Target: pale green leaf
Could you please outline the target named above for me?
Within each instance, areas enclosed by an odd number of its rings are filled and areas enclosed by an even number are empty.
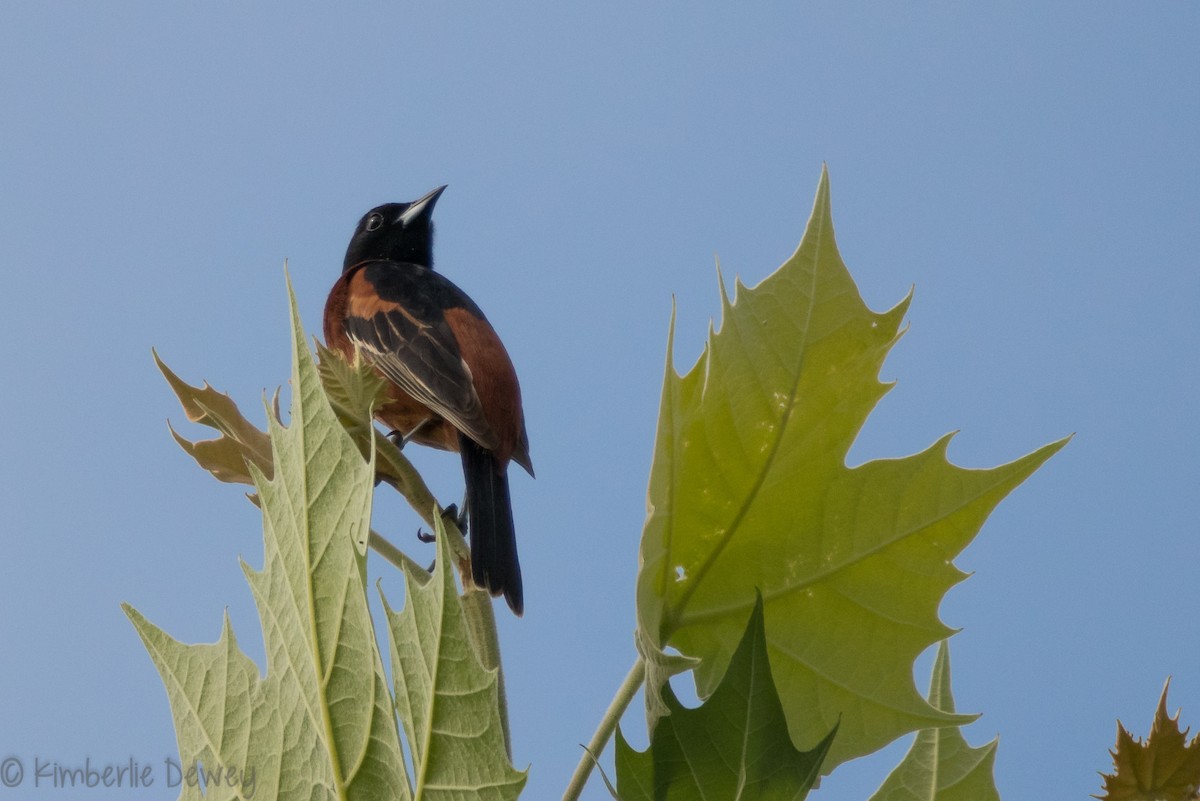
[[[646,712],[649,729],[653,730],[659,719],[671,713],[669,708],[656,688],[662,688],[672,676],[694,669],[701,663],[698,659],[664,652],[639,628],[635,633],[635,645],[645,670],[645,695]]]
[[[435,502],[427,485],[398,447],[380,433],[371,422],[371,413],[382,400],[383,380],[371,367],[360,360],[351,363],[318,342],[318,372],[327,397],[338,417],[364,456],[374,449],[376,478],[386,482],[400,492],[430,527],[435,523],[430,514]],[[200,387],[189,385],[177,376],[154,352],[155,362],[177,396],[189,421],[203,424],[222,432],[216,439],[190,441],[168,424],[172,436],[182,449],[219,480],[232,483],[253,484],[253,478],[248,465],[252,464],[268,478],[274,475],[269,435],[248,421],[228,394],[218,392],[206,382]],[[391,562],[401,558],[393,546],[376,536],[373,541]],[[277,392],[272,411],[275,421],[280,419]],[[455,525],[450,537],[456,544],[463,540]]]
[[[767,641],[774,675],[797,746],[811,749],[840,720],[842,724],[825,768],[875,750],[908,731],[967,722],[971,717],[941,712],[921,698],[912,680],[912,662],[921,651],[951,633],[936,615],[943,594],[965,576],[951,562],[971,540],[996,504],[1066,442],[1061,440],[1009,464],[983,471],[951,466],[945,454],[949,436],[915,456],[846,467],[846,455],[871,410],[890,387],[877,380],[880,367],[899,335],[909,299],[881,314],[866,308],[834,242],[827,176],[823,172],[809,224],[797,251],[782,267],[751,290],[738,283],[733,302],[722,292],[722,319],[695,367],[680,377],[669,344],[638,579],[638,623],[654,643],[704,660],[695,674],[701,698],[711,694],[737,643],[759,587],[768,609]]]
[[[435,503],[433,496],[422,478],[398,447],[369,422],[371,415],[385,400],[385,381],[366,361],[356,356],[353,361],[347,361],[341,352],[332,350],[317,342],[318,370],[327,394],[335,410],[364,456],[372,447],[375,452],[376,477],[397,489],[430,526],[435,525],[432,513]]]
[[[433,575],[406,571],[404,608],[398,613],[387,607],[396,704],[414,762],[415,796],[422,801],[515,800],[526,782],[526,772],[514,770],[507,753],[498,697],[498,670],[483,667],[476,642],[472,639],[453,577],[454,554],[439,516],[435,516],[438,553]]]
[[[267,658],[267,676],[260,678],[250,660],[239,652],[228,624],[216,645],[185,645],[169,637],[132,608],[125,607],[164,679],[175,720],[181,762],[254,773],[255,787],[209,784],[206,798],[349,799],[411,798],[411,791],[400,746],[399,733],[366,600],[364,548],[369,527],[374,467],[364,460],[329,405],[306,345],[289,287],[293,325],[292,420],[286,428],[268,414],[274,476],[269,479],[253,464],[249,470],[259,493],[264,517],[264,569],[258,573],[244,566],[262,621]],[[200,798],[199,789],[183,784],[182,798]]]
[[[616,757],[617,795],[624,801],[686,801],[690,799],[739,799],[743,801],[802,801],[818,778],[821,762],[836,736],[833,730],[814,748],[804,753],[793,746],[767,656],[761,600],[753,608],[739,644],[717,688],[702,705],[692,710],[682,706],[667,683],[661,690],[670,713],[654,729],[649,747],[643,753],[632,749],[618,730]]]
[[[360,357],[351,362],[345,359],[340,352],[333,351],[319,341],[315,341],[318,371],[332,406],[345,426],[353,430],[362,426],[363,421],[369,421],[373,413],[385,400],[386,381]]]
[[[999,801],[999,794],[994,782],[994,767],[997,739],[977,748],[969,746],[958,727],[945,727],[920,731],[906,755],[869,801]],[[932,673],[928,701],[944,712],[953,712],[955,708],[951,691],[948,641],[941,641]]]

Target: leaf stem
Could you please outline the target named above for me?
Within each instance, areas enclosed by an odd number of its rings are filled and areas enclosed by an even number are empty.
[[[639,656],[618,690],[586,748],[563,796],[563,801],[577,801],[599,757],[616,728],[617,724],[644,681],[645,677],[645,664],[643,659]]]
[[[417,563],[400,549],[373,529],[369,532],[368,546],[374,550],[383,558],[397,568],[403,570],[418,571],[422,575],[429,574],[426,569]]]

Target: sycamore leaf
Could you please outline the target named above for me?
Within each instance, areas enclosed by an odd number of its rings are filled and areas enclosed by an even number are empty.
[[[318,372],[333,408],[345,425],[351,429],[362,427],[363,420],[370,420],[373,411],[385,401],[385,380],[360,357],[348,362],[339,352],[333,351],[315,339]]]
[[[381,434],[370,421],[370,413],[381,400],[384,382],[373,369],[360,360],[350,363],[339,353],[330,350],[318,342],[316,346],[319,359],[317,370],[329,402],[364,457],[374,449],[376,477],[395,487],[431,527],[435,524],[431,514],[435,501],[428,487],[409,461],[393,443]],[[181,435],[168,423],[172,436],[184,451],[222,482],[253,484],[248,464],[252,464],[269,479],[273,470],[269,435],[249,422],[228,394],[219,392],[206,382],[200,387],[189,385],[177,376],[154,351],[155,362],[178,397],[189,421],[203,424],[222,432],[217,439],[191,441]],[[272,414],[279,419],[277,394]],[[451,539],[462,540],[456,528]]]
[[[739,644],[714,692],[702,705],[692,710],[682,706],[667,683],[661,692],[671,714],[661,720],[653,732],[649,748],[641,753],[630,747],[618,728],[616,757],[617,795],[624,801],[683,801],[687,799],[739,799],[743,801],[802,800],[817,780],[821,763],[835,735],[833,730],[813,749],[804,753],[793,746],[767,657],[761,598],[752,611]]]
[[[269,435],[248,421],[228,394],[218,392],[205,381],[203,388],[189,385],[168,368],[155,351],[152,351],[155,362],[177,396],[189,421],[206,425],[222,433],[217,439],[192,442],[181,436],[167,423],[176,442],[205,469],[224,482],[249,484],[254,483],[246,463],[252,463],[269,478],[273,475],[271,448]]]
[[[438,552],[434,574],[406,571],[405,607],[396,613],[384,601],[390,633],[395,702],[413,757],[416,799],[516,799],[526,782],[527,772],[515,770],[508,757],[499,706],[498,670],[483,667],[477,647],[470,633],[452,573],[454,554],[439,517],[435,517]]]
[[[219,771],[201,796],[200,788],[182,784],[182,798],[361,799],[412,798],[393,707],[367,604],[364,549],[370,518],[374,469],[361,455],[330,407],[309,354],[289,286],[293,339],[291,424],[285,427],[269,415],[273,479],[253,464],[249,469],[262,505],[264,524],[264,569],[259,573],[243,565],[259,610],[268,660],[265,678],[238,648],[227,620],[218,643],[188,646],[171,638],[131,607],[125,607],[165,683],[176,727],[181,764]]]
[[[685,376],[674,370],[671,329],[638,578],[638,623],[651,642],[703,660],[695,675],[701,698],[711,694],[735,647],[759,587],[768,611],[767,646],[793,739],[801,749],[814,747],[840,719],[839,735],[822,770],[877,749],[910,730],[966,723],[971,717],[940,711],[921,698],[912,680],[912,663],[920,652],[951,633],[936,615],[942,596],[965,576],[952,563],[999,501],[1066,443],[1057,441],[1009,464],[986,470],[963,469],[947,462],[948,436],[916,455],[846,467],[846,455],[872,408],[890,388],[878,380],[879,369],[899,334],[909,299],[883,314],[867,309],[837,250],[832,226],[827,173],[823,171],[809,224],[796,253],[778,270],[751,290],[738,283],[732,303],[721,284],[722,317],[719,332],[711,329],[703,356]]]
[[[1116,750],[1111,752],[1115,769],[1113,774],[1102,774],[1104,781],[1104,795],[1096,797],[1106,801],[1194,801],[1200,797],[1200,734],[1187,741],[1188,729],[1181,731],[1178,724],[1179,712],[1173,717],[1168,716],[1166,702],[1170,682],[1169,678],[1163,689],[1149,736],[1146,741],[1136,739],[1118,722]]]
[[[401,493],[430,526],[435,526],[433,511],[435,499],[418,472],[395,444],[377,430],[373,424],[357,422],[370,417],[370,413],[384,400],[385,380],[364,360],[357,357],[350,363],[339,351],[333,351],[318,342],[316,346],[318,357],[318,370],[333,407],[364,455],[374,448],[377,478],[386,481]]]
[[[997,738],[978,748],[970,747],[958,727],[945,727],[920,731],[906,755],[869,801],[999,801],[999,794],[994,782],[994,766]],[[942,711],[953,712],[955,708],[951,691],[948,641],[940,642],[932,675],[928,697],[929,702]]]
[[[663,651],[639,628],[635,632],[635,645],[645,670],[644,684],[648,688],[662,688],[672,676],[694,669],[699,665],[700,660],[678,654],[670,654]],[[648,721],[655,721],[671,713],[659,692],[649,691],[644,693]]]

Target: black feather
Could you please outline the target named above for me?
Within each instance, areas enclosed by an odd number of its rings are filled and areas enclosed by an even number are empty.
[[[508,484],[507,467],[501,468],[492,452],[483,448],[470,438],[460,433],[460,446],[466,486],[473,581],[477,585],[486,589],[493,595],[503,594],[509,606],[519,617],[523,612],[523,591]]]

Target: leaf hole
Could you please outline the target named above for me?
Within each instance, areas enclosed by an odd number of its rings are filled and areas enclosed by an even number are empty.
[[[681,582],[686,580],[687,576],[685,568],[681,565],[677,565],[674,569],[676,582]]]

